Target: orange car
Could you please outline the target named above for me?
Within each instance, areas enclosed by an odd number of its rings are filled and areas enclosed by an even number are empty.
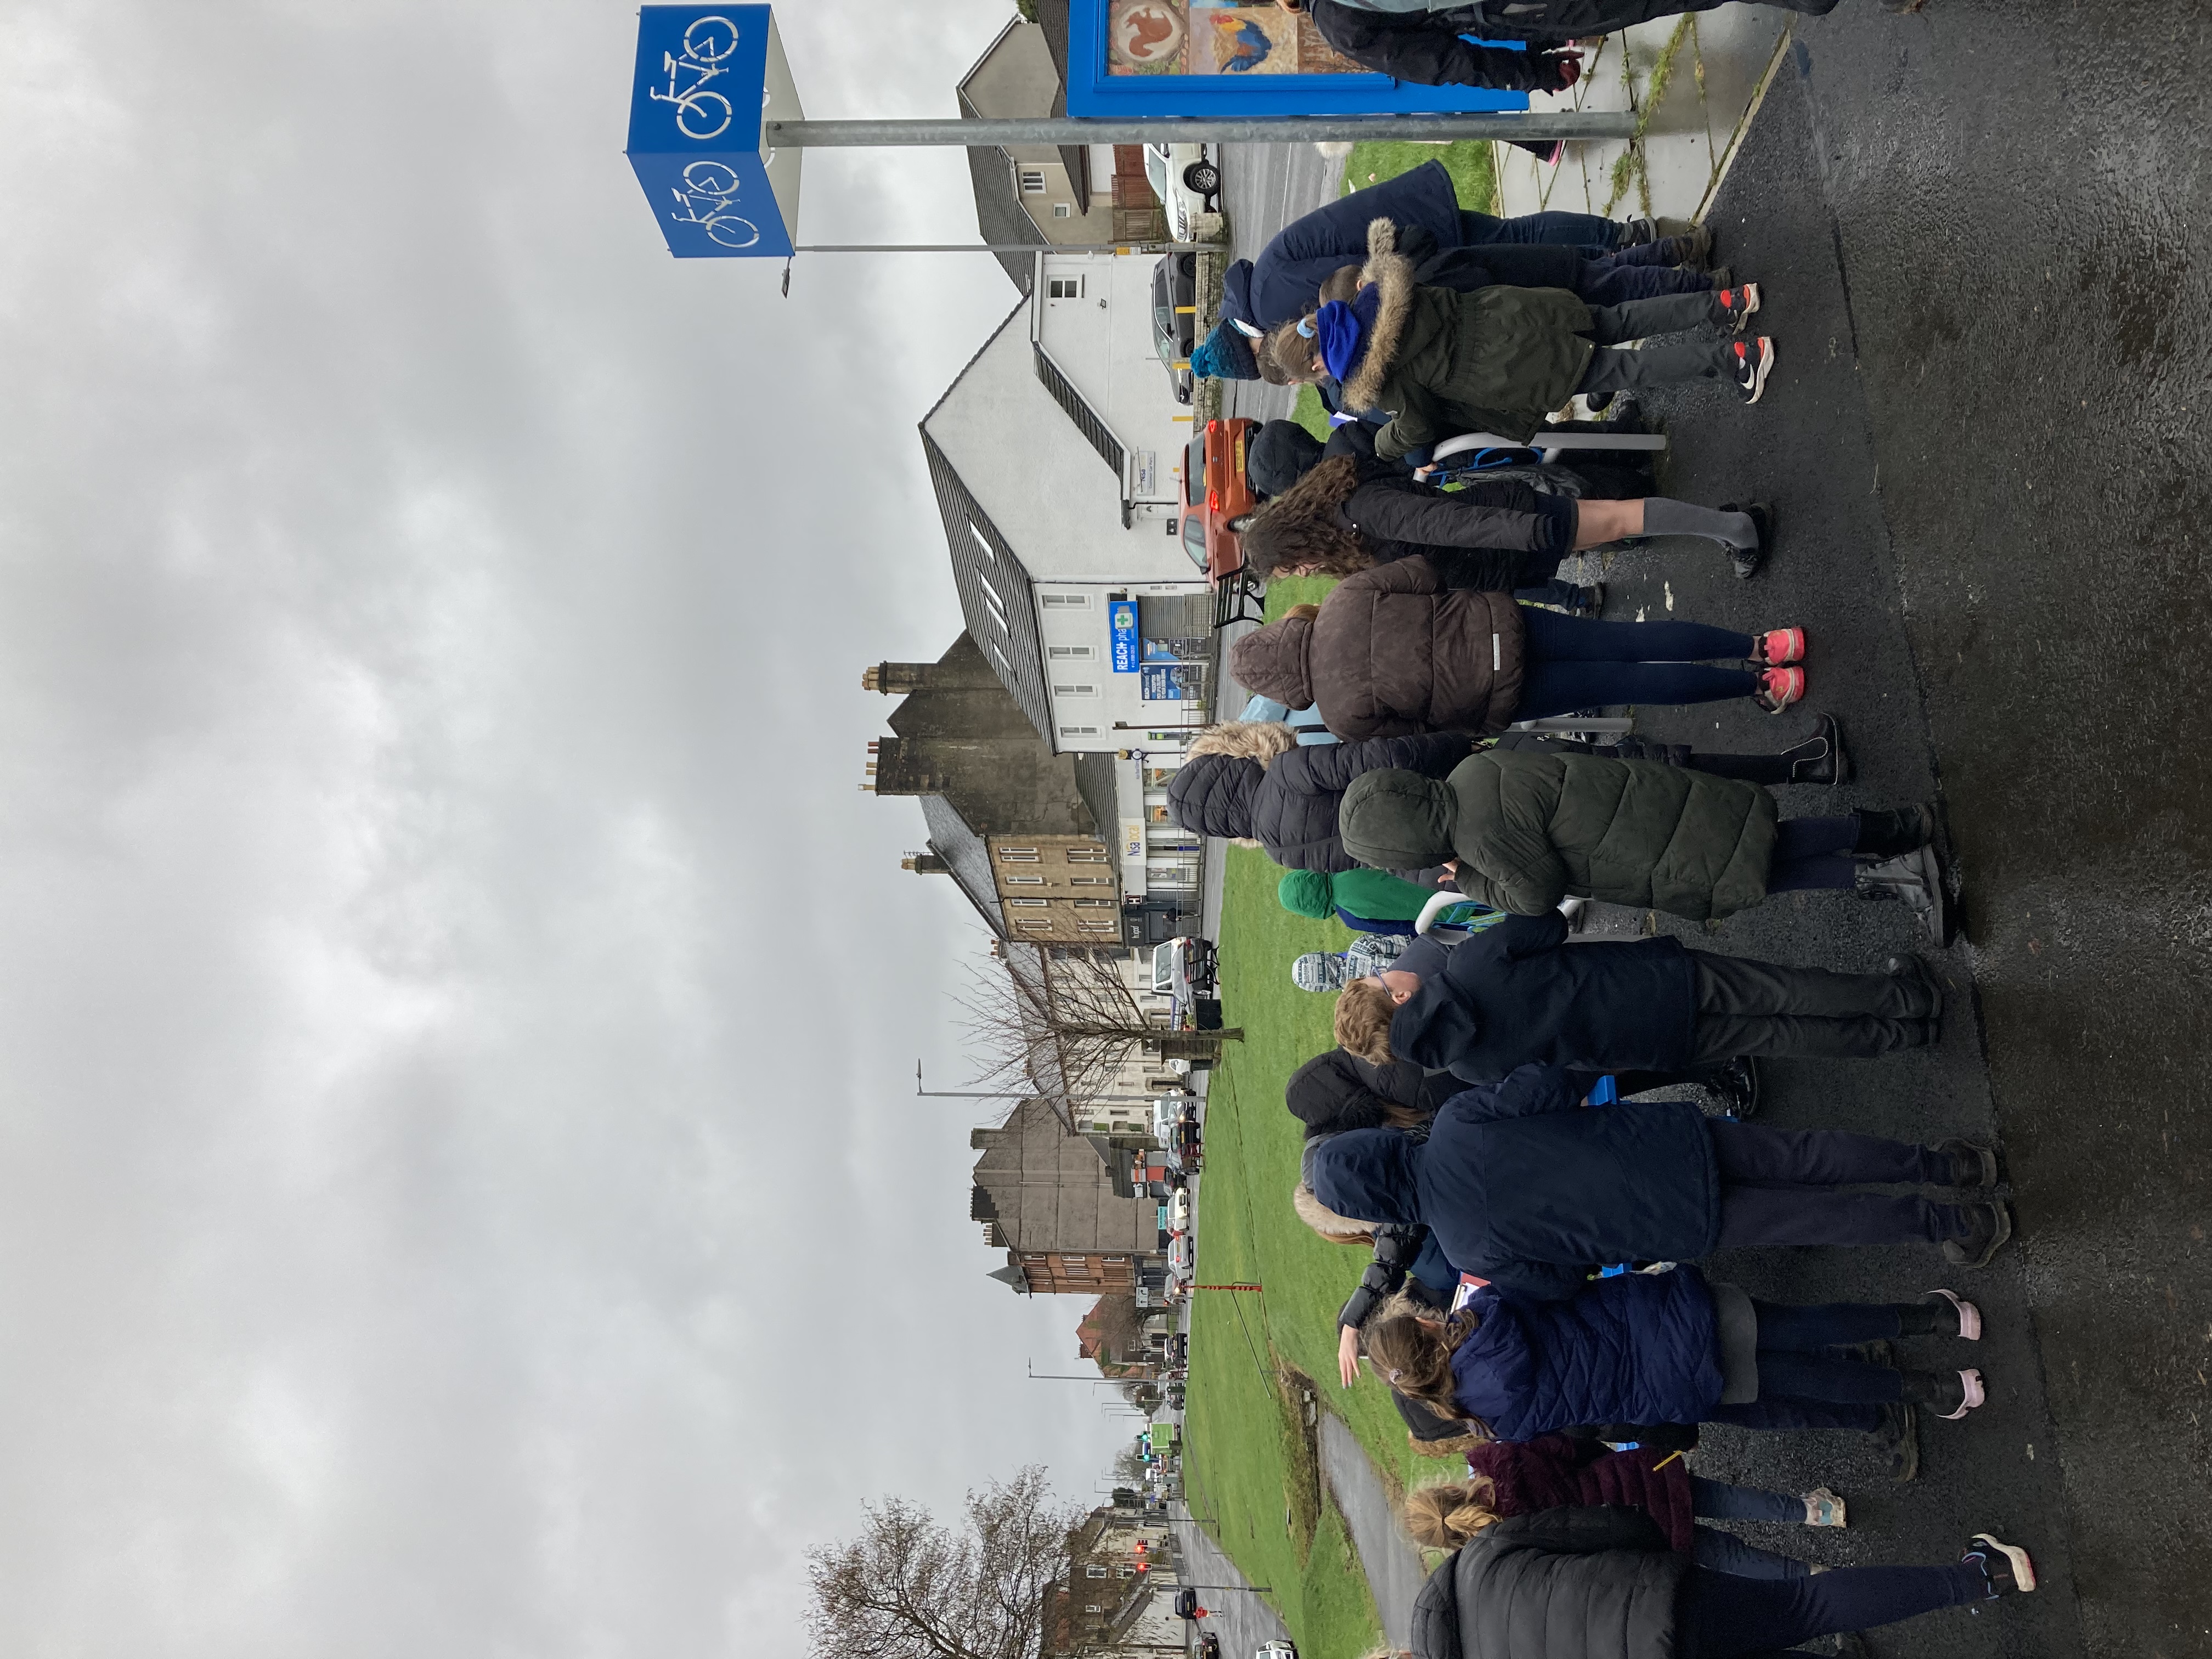
[[[1248,417],[1209,420],[1188,445],[1183,468],[1183,520],[1182,529],[1186,551],[1215,583],[1242,570],[1243,562],[1239,534],[1260,504],[1250,487],[1246,470],[1246,449],[1257,422]]]

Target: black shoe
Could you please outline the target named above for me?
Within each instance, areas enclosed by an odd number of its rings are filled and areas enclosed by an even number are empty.
[[[1739,1056],[1728,1060],[1723,1066],[1699,1079],[1703,1087],[1716,1098],[1728,1115],[1738,1119],[1747,1119],[1756,1115],[1760,1099],[1760,1082],[1755,1061],[1748,1056]]]
[[[1774,516],[1770,504],[1756,502],[1743,506],[1727,501],[1718,510],[1729,513],[1742,512],[1752,520],[1759,539],[1754,548],[1729,548],[1734,575],[1740,580],[1747,580],[1759,574],[1771,555],[1774,532]]]
[[[1923,803],[1894,810],[1863,809],[1858,813],[1859,830],[1851,851],[1854,855],[1880,860],[1898,857],[1931,845],[1936,835],[1937,824],[1934,806]]]
[[[1938,1144],[1933,1150],[1951,1160],[1954,1174],[1948,1184],[1960,1188],[1988,1188],[1998,1186],[2001,1177],[1997,1157],[1994,1148],[1960,1138],[1953,1138]]]
[[[1850,773],[1850,761],[1841,737],[1839,726],[1832,715],[1821,714],[1814,736],[1783,752],[1782,757],[1790,762],[1790,782],[1834,786],[1848,781]]]
[[[1962,1206],[1970,1218],[1970,1230],[1966,1237],[1945,1241],[1941,1247],[1946,1260],[1955,1266],[1971,1268],[1984,1268],[2012,1236],[2012,1224],[2008,1206],[2002,1200]]]
[[[1941,1420],[1960,1420],[1986,1401],[1986,1389],[1980,1370],[1969,1369],[1934,1372],[1907,1370],[1901,1373],[1904,1401],[1931,1410]]]
[[[1944,1000],[1941,980],[1923,959],[1915,955],[1893,957],[1885,962],[1884,971],[1890,975],[1907,981],[1910,988],[1917,991],[1913,1012],[1905,1018],[1939,1022],[1943,1012]]]
[[[1595,618],[1602,611],[1606,597],[1606,587],[1601,583],[1577,587],[1571,610],[1572,614],[1579,617]]]
[[[1881,1407],[1881,1421],[1874,1434],[1887,1453],[1891,1476],[1895,1482],[1908,1482],[1917,1478],[1920,1463],[1917,1413],[1911,1405],[1900,1401]]]
[[[2032,1593],[2037,1587],[2037,1575],[2028,1553],[2023,1547],[2004,1544],[1990,1533],[1976,1534],[1960,1559],[1980,1566],[1987,1581],[1990,1599],[2007,1593]]]

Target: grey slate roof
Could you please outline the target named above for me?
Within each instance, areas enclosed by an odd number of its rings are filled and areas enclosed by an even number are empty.
[[[1032,578],[928,432],[926,415],[920,432],[945,534],[965,627],[1018,706],[1048,744],[1054,737]],[[986,350],[1006,328],[1025,324],[1027,304],[1024,301],[981,348]]]
[[[1006,939],[1007,931],[986,844],[944,795],[924,795],[919,798],[928,831],[927,849],[945,860],[950,876],[996,937]]]

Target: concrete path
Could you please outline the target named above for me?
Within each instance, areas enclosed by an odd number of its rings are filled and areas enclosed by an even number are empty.
[[[1334,1500],[1345,1518],[1380,1613],[1386,1641],[1395,1649],[1410,1647],[1412,1607],[1426,1574],[1420,1552],[1402,1530],[1384,1483],[1354,1435],[1339,1419],[1324,1411],[1319,1416],[1321,1466]]]
[[[1759,99],[1793,15],[1772,6],[1735,4],[1686,17],[1668,17],[1607,36],[1602,45],[1585,56],[1583,78],[1569,94],[1532,95],[1531,109],[1634,110],[1644,122],[1644,135],[1634,140],[1571,144],[1556,166],[1505,145],[1495,147],[1501,215],[1515,216],[1553,209],[1620,218],[1646,213],[1697,217],[1717,189],[1736,143]]]
[[[1288,1638],[1288,1629],[1261,1595],[1250,1589],[1200,1589],[1199,1602],[1208,1609],[1208,1617],[1190,1628],[1211,1631],[1220,1638],[1224,1659],[1251,1659],[1262,1642]],[[1243,1586],[1249,1583],[1201,1527],[1186,1519],[1175,1521],[1172,1529],[1182,1554],[1180,1583],[1196,1585]]]

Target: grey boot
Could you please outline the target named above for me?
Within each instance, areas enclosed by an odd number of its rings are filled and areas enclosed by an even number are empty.
[[[1948,920],[1943,873],[1931,848],[1922,847],[1903,854],[1862,867],[1856,875],[1856,890],[1863,899],[1895,899],[1906,904],[1919,919],[1939,949],[1948,942]]]

